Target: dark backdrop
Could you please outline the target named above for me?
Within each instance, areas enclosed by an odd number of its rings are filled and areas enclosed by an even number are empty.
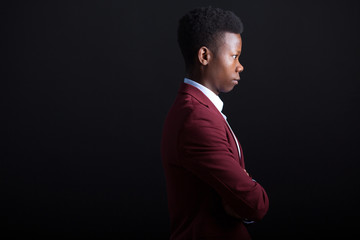
[[[1,88],[1,193],[1,235],[36,237],[82,237],[130,239],[168,239],[169,229],[165,183],[160,156],[160,140],[163,121],[183,78],[184,65],[176,40],[177,21],[186,12],[194,7],[211,5],[233,10],[244,22],[242,63],[245,67],[240,84],[230,93],[221,96],[225,104],[224,111],[243,146],[248,170],[266,189],[270,199],[270,209],[264,220],[248,227],[255,239],[267,239],[271,236],[280,239],[308,239],[312,236],[358,236],[359,209],[360,77],[359,65],[360,49],[360,10],[358,1],[199,1],[192,1],[77,1],[14,1],[1,8],[2,43]]]

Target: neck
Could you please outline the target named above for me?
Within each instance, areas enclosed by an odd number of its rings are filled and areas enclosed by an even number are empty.
[[[212,91],[217,95],[219,95],[219,91],[218,93],[212,86],[205,76],[204,71],[203,72],[201,68],[200,70],[196,70],[190,71],[185,74],[185,77],[190,79],[206,87]]]

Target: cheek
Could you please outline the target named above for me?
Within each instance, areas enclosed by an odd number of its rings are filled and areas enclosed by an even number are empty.
[[[232,70],[235,66],[234,62],[231,58],[231,60],[227,60],[222,62],[222,66],[221,66],[224,72],[228,72]]]
[[[231,70],[235,69],[236,65],[236,60],[235,60],[231,58],[231,59],[225,62],[224,63],[224,68],[229,69],[227,70]]]

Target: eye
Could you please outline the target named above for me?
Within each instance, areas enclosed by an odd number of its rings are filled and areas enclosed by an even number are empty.
[[[232,56],[235,60],[238,56],[239,55],[232,55]]]

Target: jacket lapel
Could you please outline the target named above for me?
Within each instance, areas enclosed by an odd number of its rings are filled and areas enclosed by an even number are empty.
[[[204,105],[206,106],[214,112],[217,116],[226,126],[228,134],[232,136],[235,147],[237,154],[238,152],[237,157],[241,166],[243,166],[243,162],[242,157],[243,155],[241,147],[239,142],[240,153],[241,151],[240,156],[238,150],[238,149],[236,145],[236,140],[234,134],[232,134],[232,129],[231,131],[230,127],[226,121],[223,116],[216,107],[206,95],[201,91],[197,88],[189,84],[183,83],[182,83],[178,93],[180,93],[184,94],[185,93],[191,95]]]

